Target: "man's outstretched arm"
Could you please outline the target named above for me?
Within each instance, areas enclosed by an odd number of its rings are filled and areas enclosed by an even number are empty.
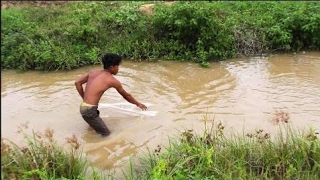
[[[139,102],[130,94],[125,91],[122,86],[120,82],[118,81],[116,81],[114,85],[114,89],[115,87],[116,89],[117,90],[119,94],[121,94],[124,99],[131,103],[136,105],[138,107],[143,110],[145,110],[148,108],[145,105]]]

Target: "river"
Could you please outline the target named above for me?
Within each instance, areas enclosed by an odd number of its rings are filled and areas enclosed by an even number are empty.
[[[276,54],[265,57],[261,56],[246,58],[239,58],[218,62],[211,62],[209,68],[202,68],[197,64],[186,62],[165,61],[149,62],[124,60],[116,77],[123,83],[123,87],[137,99],[143,103],[151,103],[147,110],[159,112],[155,117],[124,113],[108,108],[100,108],[101,115],[112,133],[109,137],[101,138],[84,122],[79,113],[79,107],[81,99],[76,90],[74,84],[75,79],[87,72],[94,69],[101,69],[103,66],[90,66],[66,72],[43,72],[31,71],[22,73],[10,70],[1,70],[1,137],[22,143],[23,139],[17,132],[18,128],[24,125],[28,126],[27,130],[42,131],[48,128],[53,129],[55,138],[60,142],[65,142],[65,138],[74,134],[81,141],[83,149],[88,158],[92,161],[94,166],[104,169],[114,169],[127,163],[129,158],[148,148],[156,149],[157,145],[164,146],[168,141],[168,137],[174,136],[188,129],[193,129],[195,133],[203,131],[205,118],[208,121],[222,122],[229,132],[244,132],[261,129],[274,134],[276,128],[282,121],[281,117],[287,116],[286,120],[293,128],[306,129],[312,128],[320,132],[320,52],[302,52],[297,54]],[[126,102],[114,89],[110,89],[103,96],[100,102],[107,103]]]

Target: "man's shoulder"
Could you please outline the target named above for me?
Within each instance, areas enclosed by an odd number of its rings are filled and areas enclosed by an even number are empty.
[[[100,70],[93,70],[88,73],[90,75],[88,76],[95,77],[96,77],[102,74],[102,71]]]
[[[110,75],[110,81],[112,81],[116,83],[120,83],[118,79],[113,75]]]
[[[99,70],[92,70],[88,73],[90,74],[97,73],[101,73],[103,71]]]

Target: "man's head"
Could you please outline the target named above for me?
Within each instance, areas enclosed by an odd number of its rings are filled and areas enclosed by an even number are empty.
[[[117,74],[118,70],[118,67],[121,63],[122,59],[119,55],[112,53],[108,53],[106,54],[102,57],[102,61],[104,69],[109,69],[112,74]]]

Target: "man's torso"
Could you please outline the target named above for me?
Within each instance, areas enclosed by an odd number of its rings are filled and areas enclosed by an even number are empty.
[[[87,81],[84,94],[84,102],[94,105],[98,105],[100,99],[104,92],[111,87],[112,87],[112,83],[113,83],[115,79],[112,74],[109,73],[103,70],[99,70],[101,71],[94,71],[89,73],[88,81]]]

